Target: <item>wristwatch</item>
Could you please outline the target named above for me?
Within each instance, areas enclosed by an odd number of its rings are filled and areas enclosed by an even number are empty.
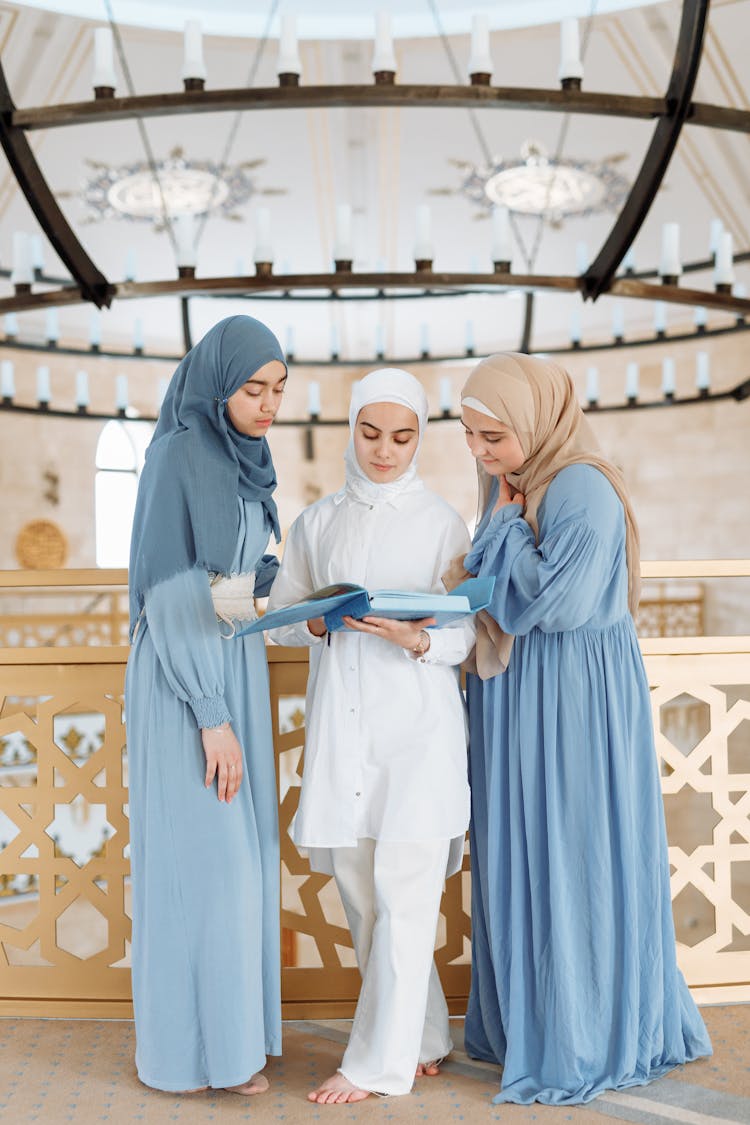
[[[411,651],[416,655],[422,657],[428,650],[430,646],[430,638],[428,633],[424,629],[420,631],[418,643]]]

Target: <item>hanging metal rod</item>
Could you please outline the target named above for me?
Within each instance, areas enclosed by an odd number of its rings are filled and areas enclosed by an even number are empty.
[[[186,297],[244,297],[258,293],[321,290],[332,296],[344,291],[422,291],[426,295],[443,290],[462,290],[465,296],[473,292],[546,291],[574,293],[586,291],[584,277],[560,275],[527,275],[508,273],[387,272],[357,273],[343,271],[317,274],[295,274],[237,277],[178,278],[147,282],[126,281],[111,284],[112,298],[123,300],[143,299],[161,296]],[[700,306],[746,316],[750,314],[750,298],[728,293],[646,282],[636,278],[618,277],[611,282],[606,295],[640,300],[659,301],[669,304]],[[29,311],[85,303],[87,299],[78,288],[61,288],[35,293],[22,293],[0,299],[0,313]]]
[[[594,301],[609,288],[619,266],[643,224],[662,182],[677,144],[682,127],[689,115],[691,100],[701,58],[709,0],[684,0],[680,27],[666,99],[667,111],[659,120],[636,179],[609,235],[584,276],[584,296]]]
[[[669,397],[656,400],[625,402],[613,404],[590,403],[582,407],[583,411],[598,414],[624,411],[631,413],[647,409],[657,409],[704,404],[731,400],[742,402],[750,398],[750,377],[729,390],[704,393],[682,397]],[[111,412],[91,411],[87,409],[65,410],[44,406],[18,404],[3,398],[0,402],[0,412],[21,415],[95,421],[107,421],[114,420],[145,423],[156,423],[158,415],[145,415],[131,416],[122,410]],[[311,416],[303,419],[275,418],[274,428],[344,427],[349,425],[348,418],[324,418]],[[460,421],[460,415],[448,411],[428,417],[431,423]]]

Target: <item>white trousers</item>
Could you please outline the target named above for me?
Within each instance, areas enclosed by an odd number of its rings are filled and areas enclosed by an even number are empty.
[[[357,1087],[382,1094],[407,1094],[412,1088],[417,1065],[444,1057],[452,1050],[447,1007],[433,959],[433,955],[441,895],[445,880],[450,841],[388,842],[362,838],[356,848],[332,848],[330,853],[335,876],[351,932],[362,984],[350,1037],[339,1071]]]

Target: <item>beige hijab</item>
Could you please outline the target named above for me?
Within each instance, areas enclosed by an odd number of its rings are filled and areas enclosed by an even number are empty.
[[[480,362],[471,373],[462,391],[462,402],[472,399],[499,421],[509,426],[516,434],[526,458],[519,471],[506,475],[511,488],[525,496],[524,518],[531,527],[538,542],[538,509],[545,492],[555,475],[566,466],[577,463],[589,464],[600,470],[612,484],[624,508],[626,525],[626,551],[629,607],[633,614],[637,609],[640,592],[639,534],[623,478],[619,470],[602,456],[596,439],[578,403],[572,381],[567,372],[555,363],[515,353],[498,353]],[[484,611],[477,616],[476,670],[483,680],[507,669],[514,637],[505,633],[489,614]],[[492,478],[478,461],[479,517],[483,514],[488,501]],[[446,588],[451,589],[467,576],[462,559],[456,559],[444,577]]]

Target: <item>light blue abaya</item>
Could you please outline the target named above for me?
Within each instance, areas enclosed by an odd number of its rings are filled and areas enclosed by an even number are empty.
[[[266,658],[262,633],[222,641],[212,603],[207,570],[195,566],[155,585],[145,594],[145,609],[129,660],[126,687],[133,887],[133,992],[137,1037],[136,1061],[139,1077],[147,1085],[170,1091],[239,1085],[263,1068],[267,1054],[280,1054],[281,1045],[277,803]],[[217,725],[230,718],[244,755],[243,781],[231,805],[218,801],[216,786],[204,787],[206,766],[199,727]],[[239,528],[232,572],[249,572],[258,568],[272,527],[261,503],[237,499]],[[268,586],[258,577],[258,594]]]
[[[491,613],[505,631],[516,635],[507,671],[485,681],[469,676],[470,760],[472,793],[473,969],[465,1038],[469,1055],[503,1064],[500,1102],[564,1104],[586,1102],[604,1090],[642,1084],[691,1059],[712,1053],[705,1027],[676,964],[663,810],[646,677],[629,606],[623,508],[610,482],[595,467],[577,463],[559,471],[539,506],[539,547],[517,504],[491,515],[497,484],[465,565],[470,572],[497,578]]]

